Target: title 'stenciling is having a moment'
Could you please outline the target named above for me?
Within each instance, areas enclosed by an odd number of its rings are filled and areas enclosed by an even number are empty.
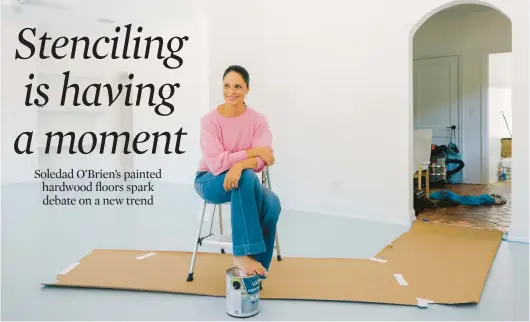
[[[133,25],[127,24],[122,28],[118,26],[114,30],[118,34],[114,37],[102,36],[96,39],[85,36],[68,37],[50,34],[46,31],[39,31],[34,27],[26,27],[20,30],[17,38],[22,47],[15,50],[15,60],[45,59],[81,59],[85,60],[122,59],[155,59],[162,60],[163,67],[170,70],[176,70],[184,64],[184,59],[178,54],[182,49],[185,42],[190,41],[188,36],[174,36],[166,40],[159,36],[151,37],[133,36]],[[93,83],[82,89],[77,83],[71,83],[71,71],[61,71],[64,79],[61,95],[60,106],[67,104],[67,98],[72,98],[72,105],[86,107],[99,106],[105,104],[109,106],[123,98],[125,106],[140,106],[143,98],[147,98],[149,107],[154,107],[155,113],[160,116],[172,115],[176,107],[168,101],[175,95],[177,89],[181,87],[181,83],[164,84],[157,89],[160,102],[154,102],[155,85],[142,83],[135,86],[136,94],[131,84],[117,84],[114,89],[112,84],[104,83]],[[49,153],[52,146],[57,146],[56,153],[62,153],[62,140],[67,135],[70,139],[69,154],[106,153],[105,141],[109,136],[113,137],[111,153],[146,153],[150,150],[139,148],[139,144],[144,143],[152,138],[153,142],[148,143],[152,154],[157,153],[158,138],[164,137],[166,145],[162,151],[166,154],[174,153],[179,154],[186,153],[180,149],[181,136],[186,134],[181,127],[176,133],[162,132],[149,133],[140,131],[133,139],[128,132],[101,132],[101,141],[98,145],[98,136],[93,132],[87,132],[77,136],[74,130],[47,132],[46,148],[45,153]],[[30,83],[26,85],[25,105],[43,108],[49,103],[50,85],[45,83],[37,84]],[[14,143],[14,149],[17,154],[32,154],[33,131],[26,131],[18,135]],[[174,151],[168,148],[172,135],[176,135],[176,142]],[[118,137],[122,137],[123,150],[117,152]],[[53,145],[52,137],[58,137],[59,144]],[[135,29],[139,33],[143,32],[143,27],[139,26]],[[135,75],[131,72],[128,77],[132,81]],[[28,78],[32,81],[35,77],[32,72]],[[106,100],[99,97],[103,95],[108,95]],[[95,149],[99,144],[100,150]]]

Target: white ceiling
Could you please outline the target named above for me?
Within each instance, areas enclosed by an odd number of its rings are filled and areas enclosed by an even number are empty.
[[[33,19],[31,21],[51,19],[62,19],[75,21],[86,18],[91,20],[98,19],[107,19],[112,20],[119,24],[134,22],[133,19],[138,19],[139,17],[144,21],[151,19],[157,20],[166,18],[173,19],[178,19],[180,14],[189,14],[189,8],[199,6],[202,0],[114,0],[110,1],[106,0],[21,0],[22,5],[17,5],[21,10],[17,18]],[[464,4],[451,7],[440,12],[437,14],[465,15],[494,10],[486,6],[471,4]],[[2,0],[2,16],[6,17],[12,14],[10,7],[5,5],[11,3],[19,4],[19,0]],[[69,8],[69,10],[59,10],[56,6]]]
[[[122,25],[128,23],[140,23],[150,21],[159,21],[165,19],[181,19],[189,14],[191,9],[195,8],[200,5],[201,0],[114,0],[110,1],[106,0],[23,0],[19,2],[18,0],[2,0],[2,18],[8,20],[14,19],[20,21],[34,24],[40,22],[45,23],[59,20],[63,23],[69,22],[78,23],[85,20],[90,21],[101,19],[113,21],[116,24]]]

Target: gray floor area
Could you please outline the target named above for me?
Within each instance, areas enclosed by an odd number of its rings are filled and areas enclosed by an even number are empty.
[[[40,206],[39,200],[42,196],[37,185],[20,185],[2,186],[2,286],[1,290],[2,320],[234,320],[225,314],[225,298],[123,291],[52,288],[42,289],[39,283],[53,281],[58,273],[95,248],[140,249],[147,250],[191,250],[198,222],[196,218],[199,202],[190,187],[175,185],[157,185],[156,206],[143,208],[53,208]],[[454,306],[432,305],[427,309],[380,304],[265,300],[261,301],[261,311],[253,320],[521,320],[529,320],[529,245],[503,242],[494,263],[479,304]],[[279,225],[283,256],[338,257],[370,257],[405,231],[402,227],[366,222],[344,218],[284,211]]]

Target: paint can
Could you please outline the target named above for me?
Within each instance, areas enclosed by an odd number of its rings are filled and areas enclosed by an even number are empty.
[[[261,280],[259,275],[246,276],[236,267],[232,267],[226,271],[226,296],[227,314],[233,317],[243,318],[254,316],[259,313],[260,297],[260,284]]]

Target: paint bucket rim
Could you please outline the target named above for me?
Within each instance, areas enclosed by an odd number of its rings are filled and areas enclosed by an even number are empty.
[[[243,279],[256,278],[258,278],[260,281],[263,280],[262,276],[258,274],[248,275],[241,275],[242,273],[240,269],[236,266],[234,266],[226,270],[225,274],[230,276],[231,277],[235,277]],[[232,274],[231,273],[234,272],[238,272],[238,275]]]

